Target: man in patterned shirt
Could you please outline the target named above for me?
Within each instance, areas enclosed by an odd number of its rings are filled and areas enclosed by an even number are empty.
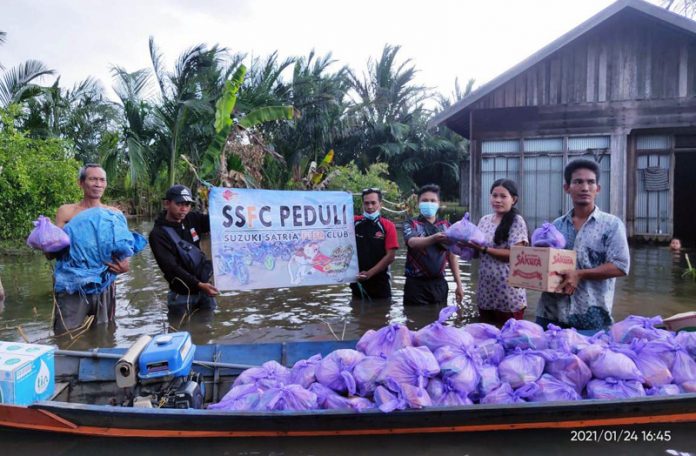
[[[601,211],[595,204],[595,199],[601,188],[599,184],[599,167],[595,161],[579,159],[568,163],[564,171],[564,190],[571,198],[574,208],[563,216],[555,220],[554,224],[564,236],[566,240],[566,249],[575,249],[577,256],[577,269],[562,272],[563,279],[559,286],[558,293],[542,293],[537,310],[536,322],[545,328],[549,322],[563,327],[573,327],[584,330],[598,330],[610,326],[613,321],[611,316],[615,286],[615,278],[628,274],[630,261],[628,244],[624,224],[619,218]]]

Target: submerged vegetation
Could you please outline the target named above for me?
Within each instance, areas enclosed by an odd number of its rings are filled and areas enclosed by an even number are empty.
[[[215,45],[197,44],[182,52],[170,68],[152,37],[147,48],[151,66],[139,69],[111,68],[115,100],[108,99],[101,84],[90,76],[70,88],[63,87],[56,71],[32,59],[11,69],[0,66],[0,137],[3,143],[0,171],[0,191],[24,207],[6,206],[0,217],[0,240],[25,232],[39,212],[51,215],[57,204],[77,199],[74,172],[82,163],[99,162],[107,170],[109,181],[108,199],[118,201],[129,214],[148,214],[157,209],[162,192],[174,181],[197,187],[201,180],[219,185],[282,189],[303,188],[338,188],[354,192],[368,186],[382,186],[393,201],[401,201],[418,185],[433,181],[442,185],[444,198],[455,199],[458,193],[459,163],[467,156],[467,141],[449,131],[427,128],[429,118],[469,92],[473,81],[447,98],[416,83],[417,69],[411,60],[401,58],[399,46],[386,45],[379,56],[369,61],[365,72],[342,66],[331,54],[281,58],[277,52],[248,61],[246,55]],[[322,184],[307,185],[308,173],[320,163]],[[0,31],[0,44],[11,47],[11,37]],[[331,161],[322,162],[331,150]]]

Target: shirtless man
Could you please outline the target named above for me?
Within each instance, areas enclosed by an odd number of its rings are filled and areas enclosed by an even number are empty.
[[[57,309],[54,325],[54,331],[56,335],[62,334],[82,326],[86,317],[93,314],[97,323],[105,323],[113,320],[115,309],[115,287],[112,285],[99,294],[63,293],[57,293],[56,297]],[[80,202],[72,204],[65,204],[59,207],[56,216],[56,225],[62,228],[79,213],[90,208],[100,207],[118,211],[118,209],[102,204],[101,199],[107,186],[106,172],[97,164],[88,164],[80,169],[78,177],[78,184],[83,191],[83,198]],[[125,258],[106,263],[110,271],[118,275],[129,271],[129,258]]]

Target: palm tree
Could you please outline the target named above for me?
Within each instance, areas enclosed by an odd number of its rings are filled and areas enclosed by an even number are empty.
[[[0,108],[4,108],[14,103],[21,103],[42,93],[44,88],[34,83],[38,79],[44,76],[50,76],[55,74],[55,71],[46,67],[43,63],[36,60],[28,60],[4,72],[0,78]]]

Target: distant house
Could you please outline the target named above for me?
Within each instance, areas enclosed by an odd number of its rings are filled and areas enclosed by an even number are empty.
[[[490,186],[496,178],[508,177],[518,182],[521,193],[521,209],[532,229],[570,209],[570,202],[562,190],[562,169],[568,161],[580,157],[590,157],[600,163],[602,187],[597,205],[624,219],[631,238],[665,239],[674,235],[696,242],[696,199],[693,182],[696,178],[696,22],[640,0],[620,0],[466,97],[435,118],[431,123],[445,125],[470,140],[470,162],[463,169],[468,168],[468,177],[463,175],[462,203],[469,206],[475,219],[489,211],[488,196]]]

